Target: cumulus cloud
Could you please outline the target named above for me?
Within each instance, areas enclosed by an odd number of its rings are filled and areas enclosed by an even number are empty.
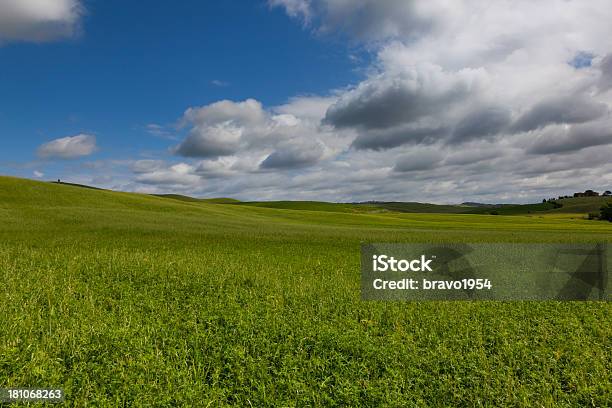
[[[450,129],[443,127],[434,127],[406,125],[407,126],[399,126],[386,129],[372,129],[359,131],[357,136],[352,143],[351,146],[356,149],[361,149],[384,150],[400,146],[409,144],[413,145],[418,144],[431,144],[444,139],[448,136]]]
[[[176,147],[175,152],[181,156],[211,158],[233,154],[239,149],[243,129],[230,123],[206,126],[207,127],[198,126],[194,127],[187,138],[180,144]]]
[[[438,114],[469,95],[472,88],[471,84],[474,78],[473,72],[465,71],[452,76],[444,72],[439,66],[425,65],[426,66],[410,67],[396,74],[383,73],[368,79],[361,83],[354,89],[341,96],[326,112],[325,122],[339,128],[352,127],[362,127],[368,129],[385,128],[406,123],[413,123],[422,119]]]
[[[260,164],[260,168],[265,169],[284,169],[305,167],[317,163],[323,155],[324,149],[321,144],[317,143],[306,144],[302,143],[282,147],[267,156],[265,160]]]
[[[453,132],[452,141],[462,141],[474,139],[483,139],[487,137],[498,135],[504,131],[511,121],[511,113],[509,109],[497,106],[487,106],[470,112],[460,119]]]
[[[184,114],[183,122],[192,126],[187,138],[176,147],[175,152],[181,156],[190,157],[212,158],[231,155],[237,152],[246,141],[242,136],[247,133],[254,137],[267,124],[268,118],[260,102],[253,99],[248,99],[242,102],[235,102],[227,100],[217,102],[206,106],[188,109]]]
[[[0,0],[0,43],[12,41],[27,41],[42,42],[72,36],[77,30],[84,8],[79,0]]]
[[[265,118],[265,113],[260,102],[253,99],[248,99],[242,102],[235,102],[227,100],[220,101],[209,105],[197,108],[189,108],[185,113],[184,120],[193,123],[210,126],[229,122],[239,125],[252,125],[261,123]]]
[[[180,156],[213,160],[234,155],[242,161],[252,161],[259,157],[260,169],[283,169],[304,167],[317,163],[323,156],[326,149],[321,140],[326,131],[319,126],[320,117],[314,119],[310,116],[316,108],[317,102],[299,99],[277,108],[276,112],[265,109],[259,101],[248,99],[242,102],[222,101],[205,106],[187,109],[182,121],[190,128],[187,137],[172,150]],[[290,112],[301,113],[301,117],[296,116]]]
[[[476,143],[475,145],[467,145],[463,146],[463,149],[457,150],[446,157],[445,164],[451,166],[464,166],[481,162],[499,157],[505,153],[507,153],[502,147],[490,144],[486,145]]]
[[[269,3],[274,7],[283,7],[289,16],[300,19],[307,25],[318,24],[317,31],[327,33],[340,29],[345,33],[360,40],[381,40],[392,37],[401,36],[405,38],[414,38],[426,32],[431,28],[435,21],[426,5],[415,1],[399,0],[388,0],[384,1],[370,0],[355,0],[351,1],[339,0],[270,0]]]
[[[296,117],[313,121],[318,122],[324,117],[326,112],[333,103],[337,100],[337,96],[328,96],[324,97],[315,95],[310,95],[306,96],[300,96],[291,98],[288,103],[275,107],[274,111],[280,114],[285,114],[292,115]]]
[[[268,2],[271,7],[283,7],[288,15],[295,18],[301,18],[305,20],[305,22],[309,22],[312,14],[311,5],[309,1],[299,0],[269,0]]]
[[[528,131],[544,127],[550,124],[567,124],[582,123],[594,120],[605,114],[608,110],[607,106],[603,103],[584,96],[573,96],[571,97],[558,97],[539,102],[521,116],[513,126],[514,130],[519,132],[524,131]]]
[[[135,180],[140,183],[147,184],[171,186],[192,186],[198,183],[202,179],[193,173],[195,169],[192,165],[185,163],[179,163],[169,166],[159,163],[153,167],[146,170],[141,167],[145,167],[149,166],[153,163],[140,163],[135,166],[140,167],[139,172]]]
[[[408,172],[434,169],[444,156],[437,150],[431,149],[416,149],[402,155],[398,158],[393,170],[397,172]]]
[[[65,137],[53,140],[38,147],[37,154],[40,158],[47,159],[74,159],[91,155],[96,149],[96,140],[95,136],[87,134],[77,134],[79,135]]]
[[[279,106],[265,107],[255,99],[224,101],[188,109],[181,120],[186,136],[173,150],[180,157],[181,163],[141,163],[133,168],[135,178],[151,189],[175,188],[208,195],[231,196],[248,199],[315,199],[339,201],[380,200],[424,200],[442,202],[481,201],[528,201],[577,189],[607,187],[612,181],[612,141],[610,115],[612,97],[612,9],[606,0],[579,1],[573,0],[504,0],[484,3],[467,0],[396,1],[358,0],[269,0],[269,4],[303,23],[321,41],[338,33],[370,51],[373,58],[360,81],[330,91],[325,95],[300,95]]]
[[[599,67],[600,67],[601,73],[600,78],[598,82],[598,86],[601,91],[606,91],[612,88],[612,53],[605,56],[602,60]]]
[[[535,139],[528,145],[527,152],[535,154],[543,154],[567,152],[572,152],[593,146],[612,144],[612,121],[608,120],[600,123],[596,123],[572,126],[552,127],[546,129],[535,137]]]
[[[226,178],[238,175],[242,172],[247,172],[252,171],[255,167],[255,163],[249,163],[249,160],[242,159],[242,160],[236,157],[221,157],[213,160],[201,160],[196,167],[194,173],[200,176],[204,179],[215,179]]]
[[[161,169],[165,166],[165,162],[163,160],[146,159],[142,160],[138,160],[132,163],[131,166],[132,171],[137,174],[143,174],[153,172]]]

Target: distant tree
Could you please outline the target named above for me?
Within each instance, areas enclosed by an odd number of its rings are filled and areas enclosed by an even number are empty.
[[[604,196],[612,196],[612,192],[609,190],[608,190],[604,192],[603,195]]]
[[[612,222],[612,202],[610,202],[600,208],[600,219],[605,220]]]
[[[544,199],[543,198],[542,203],[546,203],[547,201],[548,200]]]

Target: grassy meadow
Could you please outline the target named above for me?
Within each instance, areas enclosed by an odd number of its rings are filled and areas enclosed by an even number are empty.
[[[94,406],[448,406],[603,407],[612,405],[612,304],[603,302],[365,302],[360,300],[360,242],[612,242],[612,223],[551,215],[499,215],[330,211],[319,211],[315,208],[265,208],[260,206],[123,193],[0,177],[0,274],[3,283],[0,300],[0,387],[62,387],[69,406]]]

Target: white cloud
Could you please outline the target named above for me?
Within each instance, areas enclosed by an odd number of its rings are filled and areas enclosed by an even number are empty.
[[[172,131],[168,127],[155,123],[149,123],[144,128],[146,132],[157,137],[164,139],[173,140],[177,140]]]
[[[288,114],[299,118],[306,119],[318,122],[324,117],[326,112],[333,103],[337,100],[337,96],[331,96],[325,97],[314,95],[310,95],[308,96],[300,96],[291,98],[288,103],[275,107],[274,111],[281,114]]]
[[[26,41],[43,42],[74,35],[77,30],[84,8],[79,0],[0,0],[0,43],[14,41]]]
[[[173,151],[180,156],[212,160],[224,157],[235,156],[239,162],[261,163],[261,168],[288,169],[313,165],[323,158],[332,148],[324,144],[323,139],[328,139],[329,146],[333,145],[333,135],[326,135],[326,130],[319,125],[323,110],[317,107],[321,102],[319,98],[314,101],[307,102],[303,97],[267,111],[258,100],[248,99],[241,102],[221,101],[206,106],[188,109],[185,113],[182,122],[191,127],[187,136]],[[299,117],[290,112],[303,115]]]
[[[428,148],[426,149],[412,150],[398,158],[394,168],[395,172],[408,172],[428,170],[435,168],[444,157],[442,153],[435,149]]]
[[[327,110],[325,121],[339,128],[352,127],[362,127],[368,129],[376,129],[387,128],[406,123],[415,123],[432,116],[437,117],[454,105],[462,102],[472,94],[478,91],[478,83],[484,74],[477,70],[469,69],[451,73],[446,72],[439,66],[427,64],[406,67],[400,71],[391,73],[383,72],[365,80],[354,89],[345,93]]]
[[[228,82],[216,79],[209,82],[213,85],[219,87],[226,87],[230,85]]]
[[[612,8],[606,0],[579,1],[575,0],[503,0],[492,2],[457,0],[410,1],[406,0],[269,0],[270,6],[283,8],[289,16],[300,20],[322,40],[335,33],[365,46],[375,57],[363,80],[321,96],[311,95],[291,97],[286,104],[267,108],[253,98],[241,102],[223,101],[187,110],[182,121],[189,134],[175,149],[189,167],[182,173],[166,162],[135,176],[157,188],[173,185],[194,193],[252,199],[316,199],[337,201],[392,200],[451,202],[472,201],[526,201],[587,188],[609,189],[612,182],[612,132]]]
[[[260,168],[265,169],[282,169],[306,167],[316,163],[320,160],[324,152],[324,147],[318,142],[310,143],[307,141],[301,141],[297,143],[287,143],[286,146],[279,146],[279,148],[265,158],[260,164]]]
[[[527,152],[537,154],[562,153],[573,153],[577,151],[588,147],[601,145],[612,144],[612,120],[605,122],[596,122],[582,125],[570,126],[566,125],[560,126],[551,126],[536,134],[527,144]]]
[[[50,141],[38,147],[37,154],[40,158],[47,159],[73,159],[88,156],[95,152],[96,148],[96,140],[95,136],[86,134],[79,134],[79,135],[60,138]]]
[[[192,165],[185,163],[179,163],[167,167],[162,165],[150,171],[143,172],[137,176],[135,180],[140,183],[147,184],[162,185],[181,188],[182,187],[195,185],[202,180],[201,178],[192,172],[196,169]]]
[[[39,178],[40,178],[44,177],[44,173],[36,170],[34,171],[33,172],[34,177]]]
[[[289,16],[297,18],[301,18],[305,20],[305,22],[309,22],[312,13],[310,1],[302,0],[269,0],[270,7],[283,7]]]
[[[336,30],[341,30],[345,33],[358,39],[382,40],[390,37],[401,36],[411,38],[428,31],[433,23],[433,17],[425,2],[420,2],[408,0],[353,0],[349,1],[343,0],[270,0],[269,4],[273,7],[283,7],[290,17],[301,19],[306,25],[317,24],[317,32],[326,33]]]

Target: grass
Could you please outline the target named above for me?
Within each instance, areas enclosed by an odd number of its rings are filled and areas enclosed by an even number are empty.
[[[312,201],[268,201],[266,202],[239,202],[234,203],[243,206],[280,209],[298,210],[317,211],[332,212],[355,213],[380,212],[385,210],[374,205],[343,203],[335,203]]]
[[[443,205],[413,202],[383,202],[361,203],[335,203],[311,201],[277,201],[255,202],[226,201],[229,199],[219,199],[215,202],[224,203],[231,203],[240,205],[267,208],[350,213],[370,213],[393,212],[407,213],[464,214],[517,215],[540,214],[580,214],[597,213],[604,203],[612,201],[612,197],[585,197],[583,198],[572,198],[559,200],[557,205],[550,202],[530,204],[506,204],[469,206],[471,205]],[[200,201],[186,196],[184,200]]]
[[[389,211],[412,213],[462,213],[469,212],[473,209],[472,207],[457,205],[439,205],[426,203],[408,202],[384,202],[375,204],[376,206]]]
[[[372,213],[391,212],[414,213],[467,213],[478,210],[473,207],[455,205],[441,205],[425,203],[409,202],[383,202],[361,203],[336,203],[313,201],[266,201],[264,202],[237,202],[234,204],[266,208],[317,211],[355,213]]]
[[[183,195],[177,194],[154,194],[154,196],[173,199],[181,201],[194,202],[204,202],[222,204],[226,204],[239,203],[240,201],[235,199],[229,198],[215,198],[201,199]]]
[[[0,386],[39,386],[64,387],[69,405],[120,406],[574,406],[609,406],[612,399],[612,305],[599,302],[361,302],[359,295],[359,242],[581,242],[612,241],[612,224],[571,218],[460,214],[356,213],[263,208],[256,206],[186,201],[0,177],[0,273],[4,284],[0,299]]]
[[[198,198],[177,194],[155,194],[152,196],[167,198],[182,201],[221,204],[235,204],[247,206],[267,208],[350,213],[374,213],[389,212],[412,213],[461,214],[514,215],[572,214],[573,218],[577,215],[586,215],[590,213],[598,213],[601,207],[607,203],[612,202],[612,197],[608,196],[570,198],[558,200],[554,204],[550,202],[527,204],[503,204],[447,205],[413,202],[376,202],[354,203],[337,203],[314,201],[248,201],[244,202],[231,198]],[[98,188],[85,185],[61,182],[65,185],[94,189]]]

